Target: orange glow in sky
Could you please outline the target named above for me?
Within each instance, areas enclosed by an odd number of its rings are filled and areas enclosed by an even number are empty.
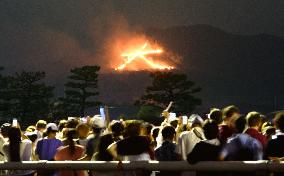
[[[159,55],[164,52],[163,51],[163,50],[158,48],[156,49],[152,49],[152,48],[147,42],[142,45],[142,46],[132,50],[130,52],[126,52],[121,54],[121,57],[125,58],[123,63],[116,67],[115,70],[124,70],[135,61],[142,61],[147,65],[149,69],[165,70],[169,70],[174,69],[174,67],[158,61],[155,62],[151,56],[158,55]]]

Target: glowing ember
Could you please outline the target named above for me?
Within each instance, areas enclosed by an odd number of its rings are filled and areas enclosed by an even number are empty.
[[[148,43],[147,45],[147,41],[141,48],[137,50],[132,52],[126,53],[121,54],[122,57],[126,57],[126,58],[125,62],[116,68],[114,69],[117,70],[123,70],[131,63],[135,60],[143,60],[146,64],[150,66],[151,69],[168,70],[174,69],[174,67],[158,63],[155,63],[155,62],[151,60],[152,59],[146,56],[148,55],[161,54],[163,51],[160,49],[147,49]]]

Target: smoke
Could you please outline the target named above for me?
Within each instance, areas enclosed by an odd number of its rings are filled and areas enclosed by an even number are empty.
[[[102,72],[106,71],[107,72],[114,69],[122,60],[120,56],[123,50],[128,46],[132,45],[136,42],[143,41],[145,37],[141,34],[138,34],[139,28],[137,27],[130,27],[127,20],[122,14],[118,12],[109,4],[106,3],[101,6],[100,12],[100,16],[96,17],[89,25],[88,31],[90,36],[93,40],[94,45],[96,48],[95,57],[94,59],[98,61],[98,63],[102,68]]]
[[[103,72],[108,72],[112,70],[118,66],[123,63],[125,58],[121,57],[122,53],[137,49],[144,45],[145,42],[151,43],[154,48],[161,48],[161,45],[155,40],[148,37],[144,34],[144,29],[140,26],[131,26],[123,15],[114,9],[110,4],[106,2],[106,3],[101,6],[100,15],[91,22],[88,27],[88,32],[93,40],[93,43],[96,48],[95,56],[94,60],[101,66]],[[181,57],[177,56],[166,49],[165,53],[160,60],[176,65],[181,62]],[[145,63],[140,62],[132,65],[128,67],[128,70],[137,70],[141,69],[143,64],[145,69],[148,67]]]
[[[155,45],[159,43],[145,36],[141,26],[137,26],[129,25],[128,21],[121,12],[115,9],[112,5],[113,1],[101,1],[88,8],[88,14],[93,10],[97,12],[90,15],[84,15],[83,10],[74,12],[70,5],[65,7],[64,12],[61,6],[56,6],[52,9],[47,8],[45,3],[38,3],[34,10],[31,24],[27,21],[19,22],[11,16],[8,22],[5,22],[3,26],[0,30],[5,35],[1,35],[0,48],[0,53],[1,65],[7,70],[12,73],[17,71],[26,70],[42,70],[46,72],[49,80],[55,79],[58,80],[65,77],[71,68],[87,65],[97,65],[101,66],[101,72],[109,72],[122,63],[123,59],[119,54],[132,47],[138,47],[146,41],[150,41]],[[167,52],[163,57],[167,60],[175,63],[178,57],[171,55]],[[37,9],[42,6],[42,10]],[[48,16],[43,15],[48,13]]]

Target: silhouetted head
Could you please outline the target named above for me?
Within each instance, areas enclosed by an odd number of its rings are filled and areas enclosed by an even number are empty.
[[[247,118],[247,122],[249,127],[258,127],[258,129],[260,128],[262,124],[262,119],[263,121],[261,114],[259,112],[251,111],[253,112],[249,112],[246,117]]]
[[[281,113],[277,113],[275,116],[274,121],[275,127],[281,131],[282,132],[284,132],[284,112],[279,112]]]
[[[239,116],[238,118],[237,116],[237,120],[236,118],[234,125],[235,123],[235,127],[236,133],[243,133],[244,129],[245,131],[246,125],[246,120],[245,116]]]
[[[164,140],[173,140],[175,136],[176,132],[175,133],[175,128],[172,126],[165,126],[162,130],[162,135]]]
[[[208,118],[205,122],[204,127],[203,125],[204,134],[206,138],[207,139],[209,140],[217,138],[219,133],[218,125],[216,121],[209,119]]]
[[[126,137],[132,136],[136,136],[140,135],[141,129],[141,122],[136,120],[128,120],[130,121],[126,121],[126,125],[125,132]]]
[[[210,119],[214,120],[217,124],[221,124],[223,120],[223,115],[221,110],[216,108],[212,108],[214,109],[211,109],[209,115]]]

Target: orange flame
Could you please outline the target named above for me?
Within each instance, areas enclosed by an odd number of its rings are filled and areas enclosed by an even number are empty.
[[[153,62],[151,59],[147,58],[147,55],[158,54],[160,54],[164,51],[160,49],[146,49],[146,48],[148,45],[147,41],[141,48],[133,52],[127,53],[120,54],[122,55],[120,56],[125,57],[127,58],[124,63],[115,68],[115,70],[123,70],[131,63],[135,60],[139,59],[144,61],[147,65],[149,65],[151,69],[168,70],[175,69],[173,68],[175,67],[166,65]]]

